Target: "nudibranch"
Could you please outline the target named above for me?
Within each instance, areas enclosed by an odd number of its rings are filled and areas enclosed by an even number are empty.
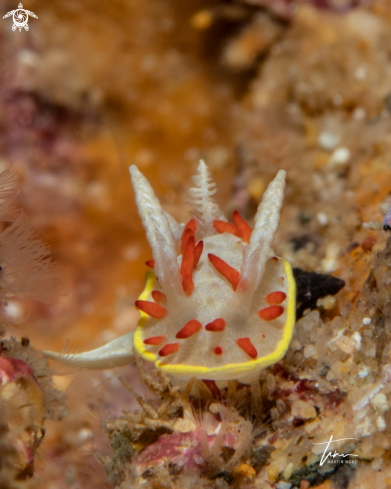
[[[89,352],[71,355],[43,352],[47,357],[78,366],[90,368],[111,368],[133,362],[137,354],[174,378],[186,379],[195,378],[215,381],[239,379],[243,381],[252,377],[262,369],[279,361],[285,354],[292,336],[295,320],[296,289],[291,267],[284,258],[276,257],[272,250],[272,242],[278,226],[285,185],[285,170],[280,170],[265,192],[256,214],[254,230],[249,226],[235,210],[232,223],[228,222],[212,197],[216,190],[205,162],[200,161],[197,175],[193,177],[195,187],[190,189],[188,202],[193,209],[190,221],[183,226],[163,210],[149,183],[134,165],[129,167],[138,209],[154,258],[146,263],[154,270],[147,272],[146,287],[135,304],[141,313],[137,329],[100,348]]]

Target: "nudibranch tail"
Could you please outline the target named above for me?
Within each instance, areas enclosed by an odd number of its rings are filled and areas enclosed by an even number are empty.
[[[271,257],[271,248],[274,237],[278,227],[280,213],[283,201],[284,194],[286,171],[280,170],[275,178],[269,185],[258,208],[255,218],[255,225],[250,237],[249,244],[244,248],[243,255],[243,262],[241,270],[241,281],[238,289],[244,291],[251,296],[260,284],[264,271],[266,262]]]
[[[146,231],[147,239],[151,247],[155,263],[154,270],[164,290],[169,302],[177,299],[183,296],[183,292],[180,281],[179,265],[177,261],[175,241],[167,218],[151,186],[148,181],[139,171],[135,165],[131,165],[129,169],[134,190],[136,197],[136,202],[143,225]]]
[[[133,352],[133,339],[134,333],[132,332],[124,335],[101,347],[94,350],[77,354],[65,354],[48,351],[42,351],[43,355],[48,358],[76,368],[103,369],[118,367],[133,363],[135,359]]]
[[[188,204],[194,209],[193,214],[199,223],[204,236],[213,235],[215,232],[213,228],[213,221],[218,220],[226,220],[225,216],[213,199],[212,196],[216,191],[216,185],[212,179],[209,171],[204,161],[201,159],[197,169],[198,174],[192,177],[193,182],[195,183],[196,187],[189,190]]]

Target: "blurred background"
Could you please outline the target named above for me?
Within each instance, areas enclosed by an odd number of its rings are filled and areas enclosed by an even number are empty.
[[[390,194],[391,28],[391,5],[390,1],[318,0],[297,1],[287,0],[147,0],[74,0],[60,1],[30,0],[23,6],[39,17],[29,19],[29,31],[12,31],[12,17],[0,22],[1,49],[0,98],[0,171],[11,165],[18,175],[20,188],[18,198],[38,237],[49,244],[68,291],[51,306],[32,301],[10,301],[7,310],[14,336],[28,336],[34,348],[61,351],[64,346],[77,351],[93,349],[135,328],[138,316],[134,303],[143,288],[146,261],[152,257],[136,210],[127,167],[135,163],[150,181],[165,209],[181,222],[187,221],[186,193],[200,157],[206,161],[219,188],[215,198],[230,217],[235,208],[251,223],[264,189],[281,167],[288,171],[286,198],[276,242],[276,252],[303,269],[337,274],[348,283],[338,308],[348,310],[362,275],[353,269],[349,252],[358,245],[368,252],[376,242],[376,235],[360,225],[365,221],[380,221],[379,206]],[[95,460],[95,453],[109,453],[108,441],[98,428],[100,420],[132,406],[133,399],[118,382],[117,375],[134,378],[134,368],[93,375],[78,383],[68,377],[55,377],[58,388],[65,389],[73,407],[62,423],[47,427],[47,438],[36,461],[37,479],[28,482],[31,487],[60,488],[107,487],[103,470]],[[1,16],[18,7],[15,0],[1,2]]]

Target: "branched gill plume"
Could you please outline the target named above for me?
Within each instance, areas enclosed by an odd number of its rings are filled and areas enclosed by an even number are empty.
[[[222,214],[219,208],[212,198],[216,191],[216,186],[212,179],[209,171],[205,163],[201,160],[198,170],[198,174],[192,177],[192,179],[196,186],[189,189],[189,194],[187,202],[195,211],[193,214],[197,217],[202,226],[207,227],[207,223],[214,221],[212,220],[221,219],[226,220]],[[214,233],[213,228],[204,230]]]

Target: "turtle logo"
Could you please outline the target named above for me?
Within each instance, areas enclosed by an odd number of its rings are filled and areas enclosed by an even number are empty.
[[[37,19],[39,17],[32,12],[28,10],[23,9],[22,3],[19,3],[18,8],[9,12],[3,16],[3,19],[13,16],[13,23],[12,30],[14,31],[18,28],[20,32],[23,27],[27,31],[29,30],[28,21],[29,15]]]

